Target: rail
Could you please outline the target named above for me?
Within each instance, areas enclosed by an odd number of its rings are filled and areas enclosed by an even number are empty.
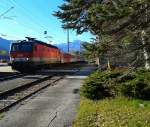
[[[28,83],[24,85],[10,90],[0,93],[0,113],[6,112],[7,111],[12,107],[16,105],[26,99],[30,97],[34,94],[42,90],[43,89],[47,88],[49,86],[53,85],[58,81],[64,78],[64,76],[58,76],[52,75],[54,76],[50,75],[52,76],[48,76],[42,79],[40,79],[30,83]]]

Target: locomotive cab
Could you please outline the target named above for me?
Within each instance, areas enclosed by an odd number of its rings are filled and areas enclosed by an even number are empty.
[[[24,70],[22,71],[27,70],[31,65],[32,67],[32,61],[31,57],[32,59],[33,49],[33,44],[29,42],[25,41],[20,41],[22,42],[13,43],[11,46],[10,52],[11,62],[12,69],[19,70]]]

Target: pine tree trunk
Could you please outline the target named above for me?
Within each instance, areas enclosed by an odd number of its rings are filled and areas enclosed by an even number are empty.
[[[100,64],[100,58],[98,57],[96,57],[96,63],[98,66],[99,68]]]
[[[145,67],[147,70],[150,69],[150,65],[148,60],[149,58],[148,52],[146,50],[145,45],[144,47],[145,43],[145,39],[144,38],[145,33],[144,29],[141,33],[141,40],[143,47],[143,52],[145,63]]]

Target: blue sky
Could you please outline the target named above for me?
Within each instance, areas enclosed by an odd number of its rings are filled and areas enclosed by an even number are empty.
[[[3,37],[10,39],[24,39],[25,36],[35,37],[36,38],[43,41],[47,41],[47,39],[45,39],[44,31],[48,32],[47,36],[51,36],[53,37],[48,40],[51,40],[53,44],[54,43],[62,43],[66,42],[67,39],[66,34],[67,36],[66,31],[61,28],[61,22],[56,17],[52,16],[53,12],[58,10],[58,6],[60,6],[63,2],[63,0],[0,0],[0,15],[11,8],[11,7],[15,7],[3,16],[0,17],[0,36]],[[77,36],[75,32],[71,31],[70,32],[70,41],[76,40],[79,39],[83,41],[89,41],[92,36],[88,33],[87,33]]]

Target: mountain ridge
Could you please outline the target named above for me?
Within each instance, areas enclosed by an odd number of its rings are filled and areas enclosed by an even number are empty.
[[[81,46],[83,42],[80,40],[75,40],[71,42],[70,41],[69,48],[70,52],[82,51],[80,50],[82,50],[81,47],[83,46]],[[68,44],[66,43],[59,43],[61,44],[56,44],[57,47],[63,52],[68,52]]]
[[[1,36],[0,38],[0,50],[4,50],[8,52],[9,52],[11,41],[3,38]]]

